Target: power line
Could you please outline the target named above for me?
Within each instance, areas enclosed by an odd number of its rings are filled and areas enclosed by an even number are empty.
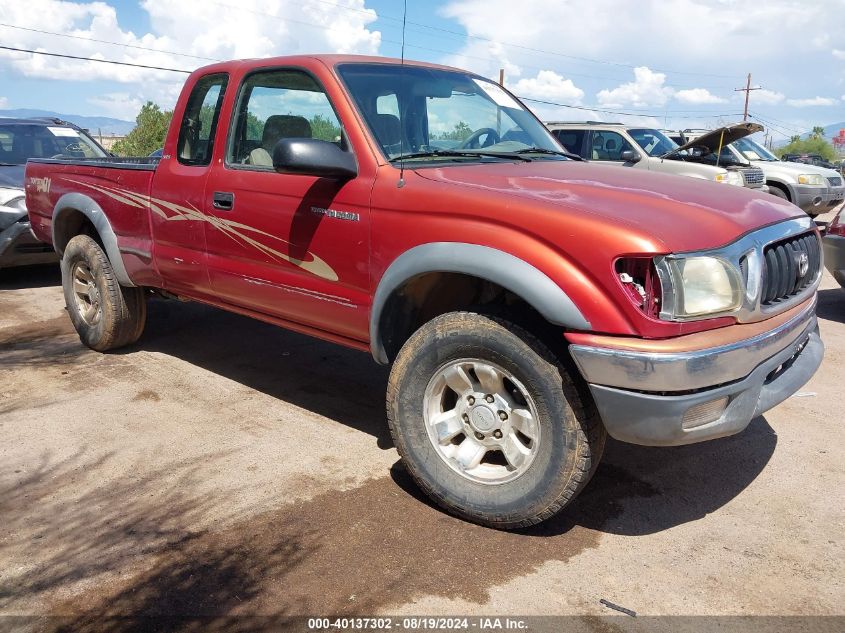
[[[0,46],[0,49],[46,56],[84,61],[103,63],[124,66],[189,74],[194,71],[164,67],[102,59],[77,56],[4,46]],[[664,111],[659,113],[641,112],[628,112],[575,105],[523,97],[518,97],[524,101],[573,109],[625,116],[643,116],[656,117],[665,116],[671,111]],[[710,118],[720,116],[734,116],[734,114],[720,114],[705,116],[681,116],[673,115],[672,118]],[[706,112],[704,111],[678,111],[682,112]]]
[[[4,46],[0,46],[0,49],[5,50],[28,53],[53,57],[64,58],[84,61],[104,63],[115,65],[134,67],[148,69],[182,73],[189,74],[194,71],[188,70],[171,68],[140,64],[95,58],[89,58],[64,54],[53,53],[41,51]]]
[[[109,41],[66,34],[31,28],[0,23],[0,27],[8,28],[43,34],[60,37],[79,40],[106,44],[128,48],[167,54],[209,61],[217,62],[222,61],[218,59],[165,50],[156,49],[148,47]]]
[[[552,55],[585,62],[631,68],[635,68],[643,64],[630,64],[567,54],[513,43],[478,35],[474,35],[467,33],[414,21],[408,20],[407,24],[416,26],[435,31],[466,38],[479,40],[541,54]],[[731,79],[735,79],[739,75],[727,75],[653,68],[650,69],[658,72],[697,76],[704,76]],[[315,0],[318,2],[348,11],[365,12],[365,10],[346,6],[329,0]],[[402,22],[401,18],[395,18],[388,16],[377,15],[378,19]],[[235,9],[233,6],[215,2],[215,4]]]

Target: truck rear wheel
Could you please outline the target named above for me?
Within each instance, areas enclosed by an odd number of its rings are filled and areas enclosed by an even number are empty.
[[[583,402],[568,373],[544,344],[528,332],[503,319],[467,312],[440,315],[419,329],[403,346],[392,368],[387,393],[388,420],[395,444],[415,482],[440,506],[465,519],[495,528],[510,529],[537,524],[562,510],[586,486],[602,455],[606,432],[591,403]]]
[[[77,235],[68,242],[61,263],[63,289],[68,312],[82,342],[92,349],[103,352],[133,343],[139,339],[143,331],[146,318],[146,298],[142,288],[121,286],[116,279],[112,266],[103,250],[96,241],[87,235]]]

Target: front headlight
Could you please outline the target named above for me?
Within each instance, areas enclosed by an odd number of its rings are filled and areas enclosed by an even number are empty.
[[[798,183],[804,185],[815,185],[817,186],[826,184],[822,175],[816,174],[802,174],[798,176]]]
[[[718,174],[714,177],[714,181],[739,186],[744,186],[744,180],[740,172],[728,171],[727,172]]]
[[[739,271],[727,261],[715,257],[703,256],[690,256],[692,257],[665,258],[658,262],[658,271],[662,269],[669,275],[672,291],[672,302],[664,302],[662,317],[681,320],[730,312],[740,307],[742,303],[742,284]]]

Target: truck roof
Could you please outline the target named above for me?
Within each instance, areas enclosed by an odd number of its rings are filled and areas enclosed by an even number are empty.
[[[377,56],[360,55],[320,54],[312,55],[283,56],[264,58],[250,58],[220,62],[198,68],[193,74],[204,74],[215,71],[232,70],[245,67],[249,68],[269,66],[288,66],[305,65],[318,61],[329,67],[344,63],[361,63],[416,66],[459,72],[463,74],[476,74],[465,70],[449,66],[414,60]]]

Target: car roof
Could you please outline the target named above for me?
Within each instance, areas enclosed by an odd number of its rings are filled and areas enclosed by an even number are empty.
[[[0,125],[41,125],[60,126],[76,128],[77,126],[72,123],[53,117],[40,117],[18,118],[9,118],[0,116]]]

